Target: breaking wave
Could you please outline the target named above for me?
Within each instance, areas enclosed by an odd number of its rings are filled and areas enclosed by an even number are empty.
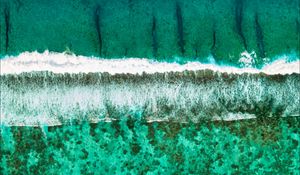
[[[73,73],[106,72],[110,74],[124,74],[128,73],[133,74],[152,73],[177,72],[187,70],[195,71],[209,69],[218,72],[236,73],[240,74],[245,72],[250,73],[265,73],[270,75],[275,74],[283,74],[300,73],[299,66],[300,62],[299,59],[294,61],[289,61],[288,57],[284,55],[273,62],[265,65],[262,69],[251,68],[252,56],[246,52],[242,52],[240,62],[245,67],[241,68],[230,66],[224,66],[213,64],[205,64],[198,62],[188,62],[183,65],[176,63],[159,62],[147,59],[138,58],[116,59],[101,59],[93,57],[77,56],[72,54],[60,53],[54,53],[47,51],[43,53],[33,52],[25,52],[17,56],[6,56],[1,61],[1,74],[19,74],[23,72],[42,71],[49,71],[55,73]]]
[[[280,59],[259,69],[251,68],[241,68],[211,64],[202,64],[198,62],[192,62],[182,65],[175,63],[167,63],[135,58],[125,59],[96,59],[80,56],[71,55],[64,53],[52,53],[46,52],[42,54],[36,52],[30,53],[26,52],[16,57],[7,57],[1,60],[1,124],[22,126],[51,125],[58,125],[74,121],[85,121],[94,122],[118,120],[125,117],[150,122],[155,121],[200,122],[204,120],[237,120],[254,118],[277,117],[300,116],[300,87],[299,60],[290,62],[285,59]]]
[[[277,117],[300,116],[299,108],[300,104],[300,74],[282,75],[250,74],[249,73],[239,74],[217,73],[210,70],[202,70],[200,71],[190,71],[167,73],[144,74],[140,75],[124,74],[111,75],[107,73],[56,74],[49,72],[40,72],[24,73],[17,75],[9,74],[1,76],[1,123],[7,125],[58,125],[76,120],[93,122],[119,120],[125,117],[148,121],[200,122],[204,120],[236,120],[254,118]]]

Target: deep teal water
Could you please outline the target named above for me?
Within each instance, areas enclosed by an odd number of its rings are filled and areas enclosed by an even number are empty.
[[[292,53],[299,57],[299,1],[295,0],[215,0],[195,1],[173,0],[164,1],[154,0],[113,0],[109,1],[103,0],[54,0],[50,1],[22,0],[1,0],[0,33],[1,38],[0,55],[15,54],[26,51],[37,51],[42,52],[46,50],[61,52],[68,50],[80,55],[92,55],[107,58],[137,57],[142,58],[152,58],[159,60],[182,62],[188,60],[206,62],[211,54],[217,63],[237,64],[241,52],[247,50],[250,54],[253,50],[257,53],[256,63],[257,67],[265,61],[261,58],[267,57],[272,59],[279,55]]]

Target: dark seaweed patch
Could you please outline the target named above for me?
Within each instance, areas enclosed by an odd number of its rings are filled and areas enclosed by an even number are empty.
[[[22,5],[23,6],[24,5],[22,1],[21,3],[21,0],[15,0],[15,2],[17,6],[17,11],[19,11]]]
[[[64,171],[68,174],[74,174],[74,165],[83,164],[78,168],[81,174],[95,174],[94,172],[101,174],[118,174],[117,168],[121,168],[121,174],[147,174],[144,172],[152,172],[162,167],[161,158],[164,155],[168,169],[172,170],[170,174],[179,174],[183,172],[187,174],[213,174],[210,168],[214,162],[226,162],[229,170],[235,174],[252,174],[263,168],[279,174],[293,174],[293,169],[284,168],[292,162],[297,164],[298,158],[292,153],[297,152],[298,144],[295,135],[299,127],[299,120],[295,118],[269,119],[267,123],[259,120],[249,120],[225,122],[219,121],[196,124],[191,123],[181,124],[169,122],[157,122],[141,124],[138,128],[128,128],[119,121],[115,121],[124,132],[119,135],[114,135],[115,129],[113,123],[102,123],[94,124],[53,126],[49,127],[49,132],[45,138],[43,131],[38,127],[3,127],[8,134],[14,136],[3,139],[0,135],[0,143],[5,146],[5,143],[15,143],[15,149],[1,147],[0,157],[4,166],[0,166],[1,174],[53,174]],[[230,156],[236,156],[234,149],[239,151],[239,162],[232,160]],[[259,164],[259,160],[272,158],[269,164]],[[96,134],[92,136],[87,135],[86,130],[91,130]],[[118,165],[108,162],[114,158],[118,160]],[[249,170],[249,164],[258,164],[253,169]],[[36,164],[26,167],[32,160],[36,160]],[[144,128],[149,130],[148,134],[138,129]],[[128,135],[134,135],[134,139],[129,139]],[[216,143],[221,150],[215,149]],[[163,170],[156,174],[164,174]],[[66,135],[69,139],[65,139]],[[229,156],[221,156],[224,154]]]
[[[178,44],[180,48],[181,54],[183,55],[185,51],[184,46],[184,35],[183,22],[182,11],[180,6],[179,3],[176,3],[176,14],[177,24],[178,36],[178,40],[179,38]]]
[[[152,33],[151,31],[152,37],[152,44],[153,56],[156,57],[157,57],[158,44],[157,37],[156,25],[157,25],[155,16],[153,16],[152,23],[152,31],[151,29]]]
[[[133,8],[133,0],[128,0],[128,7],[131,11]]]
[[[215,27],[213,27],[212,40],[212,45],[210,51],[211,49],[211,54],[212,54],[215,59],[216,57],[216,53],[215,55],[216,49],[216,32]]]
[[[255,17],[255,29],[256,33],[257,45],[259,52],[259,57],[261,58],[265,58],[265,48],[263,38],[263,33],[262,28],[259,22],[258,15],[256,12]]]
[[[296,21],[296,30],[299,38],[300,27],[300,24],[298,19],[294,20]]]
[[[241,39],[243,43],[245,49],[248,50],[248,48],[244,34],[242,30],[243,20],[243,11],[244,7],[243,0],[236,0],[235,5],[235,17],[237,32]]]
[[[101,6],[99,5],[97,5],[95,11],[94,10],[94,15],[95,25],[97,33],[99,45],[99,53],[101,57],[102,55],[102,43],[103,45],[101,30]]]
[[[10,21],[10,11],[7,5],[4,10],[5,24],[6,27],[5,32],[5,50],[7,53],[9,46],[9,34],[11,30]]]

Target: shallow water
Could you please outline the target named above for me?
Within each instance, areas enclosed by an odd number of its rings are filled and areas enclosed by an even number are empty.
[[[110,122],[102,122],[95,124],[84,123],[51,127],[44,126],[36,127],[10,127],[2,126],[0,139],[1,147],[1,173],[6,174],[15,174],[22,172],[29,174],[143,174],[219,174],[228,173],[241,174],[264,173],[291,174],[299,172],[299,118],[252,120],[233,122],[205,122],[198,124],[189,123],[184,124],[169,122],[160,122],[146,123],[136,120],[125,120]]]

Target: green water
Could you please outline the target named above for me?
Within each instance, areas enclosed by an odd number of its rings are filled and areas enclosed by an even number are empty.
[[[299,0],[207,0],[203,1],[199,0],[188,1],[180,0],[169,0],[165,1],[153,0],[95,0],[91,1],[83,0],[1,0],[0,31],[1,40],[0,55],[17,54],[21,52],[37,50],[41,52],[47,50],[61,52],[69,50],[77,54],[99,56],[107,58],[118,57],[142,57],[182,62],[188,60],[193,60],[205,62],[210,61],[206,58],[211,54],[215,58],[217,63],[237,64],[241,52],[246,50],[250,52],[255,51],[257,55],[256,62],[259,66],[262,62],[264,57],[272,58],[277,55],[294,53],[299,57]]]
[[[299,118],[294,118],[284,119],[253,120],[238,122],[206,122],[199,124],[182,124],[169,122],[155,123],[146,123],[136,120],[125,120],[108,123],[101,122],[97,124],[91,124],[85,123],[52,127],[43,126],[39,127],[1,127],[1,174],[17,174],[21,173],[28,174],[255,174],[299,174],[299,154],[300,148],[299,141]]]

